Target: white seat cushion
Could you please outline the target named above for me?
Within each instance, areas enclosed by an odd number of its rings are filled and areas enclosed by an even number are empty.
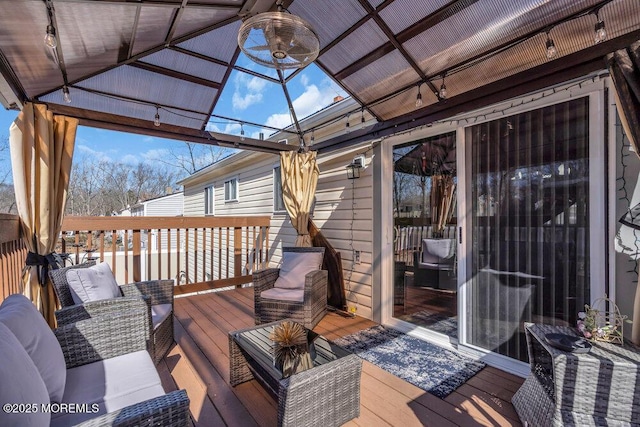
[[[62,402],[80,404],[85,403],[89,405],[96,403],[99,409],[96,413],[66,413],[58,415],[54,414],[51,421],[51,426],[73,425],[88,419],[107,413],[165,394],[159,376],[152,360],[147,351],[140,351],[73,368],[67,371],[67,383]]]
[[[156,305],[152,305],[151,308],[152,323],[154,330],[170,315],[172,308],[172,304],[160,304]]]
[[[20,294],[13,294],[6,298],[0,306],[0,322],[6,326],[20,343],[35,365],[47,389],[50,401],[55,402],[60,402],[64,392],[66,377],[66,365],[63,353],[56,337],[40,313],[29,299]]]
[[[16,337],[4,324],[0,323],[0,403],[23,404],[28,404],[31,409],[35,406],[36,412],[28,413],[23,409],[15,413],[0,410],[0,426],[48,426],[51,417],[50,413],[42,413],[40,405],[50,402],[47,389],[34,363]]]
[[[297,289],[275,288],[276,287],[263,291],[260,295],[262,298],[287,301],[302,302],[304,301],[304,289]]]
[[[75,304],[81,304],[87,302],[114,298],[121,296],[120,290],[111,270],[107,263],[100,263],[87,268],[74,268],[67,271],[66,276],[72,298]]]
[[[278,277],[274,285],[275,288],[290,289],[304,289],[305,277],[307,273],[320,269],[323,261],[323,254],[320,252],[283,252],[283,258]]]

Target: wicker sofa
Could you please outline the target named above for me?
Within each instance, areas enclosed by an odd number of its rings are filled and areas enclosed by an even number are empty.
[[[172,280],[152,280],[120,285],[120,291],[123,296],[134,298],[142,298],[147,302],[150,322],[150,329],[149,350],[156,364],[161,360],[168,351],[174,339],[173,332],[173,315],[174,295],[173,290],[174,284]],[[83,264],[49,271],[54,288],[62,309],[56,311],[56,318],[59,326],[72,323],[92,317],[110,315],[118,312],[121,308],[121,298],[89,302],[76,305],[72,297],[66,273],[73,268],[86,268],[94,266],[94,261]]]
[[[189,421],[189,400],[184,390],[165,393],[152,359],[146,350],[149,333],[147,304],[139,298],[124,298],[119,316],[94,317],[65,325],[52,331],[30,301],[22,295],[16,294],[8,297],[0,306],[0,398],[4,410],[0,412],[0,425],[103,426],[130,426],[139,425],[186,426]]]
[[[324,254],[324,247],[285,247],[282,249],[283,255],[283,262],[280,268],[272,268],[258,271],[253,274],[255,324],[272,322],[288,318],[297,322],[312,330],[327,312],[327,294],[328,274],[326,270],[320,270]],[[285,287],[278,287],[278,279],[284,277],[285,271],[291,282]],[[306,254],[314,258],[305,270],[304,266]],[[295,293],[299,293],[299,298],[296,297]],[[306,275],[303,271],[309,271]]]

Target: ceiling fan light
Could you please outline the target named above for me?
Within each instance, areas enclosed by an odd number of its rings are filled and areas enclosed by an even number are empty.
[[[238,44],[245,55],[255,62],[266,67],[284,70],[303,68],[315,60],[319,53],[319,38],[308,22],[297,16],[281,11],[275,12],[264,12],[251,17],[244,21],[238,33]]]

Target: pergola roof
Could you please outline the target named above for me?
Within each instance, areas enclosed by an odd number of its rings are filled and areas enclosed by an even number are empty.
[[[640,2],[636,0],[432,0],[342,0],[338,1],[292,0],[283,2],[290,12],[310,22],[319,36],[321,51],[315,63],[347,91],[356,101],[379,121],[376,125],[317,144],[316,149],[328,150],[424,124],[605,68],[603,56],[640,38]],[[292,79],[297,73],[283,73],[281,82],[276,73],[261,74],[238,66],[237,32],[245,15],[274,9],[274,0],[25,0],[0,3],[0,98],[6,106],[28,100],[45,102],[57,113],[80,118],[81,124],[198,142],[239,145],[243,148],[280,151],[282,144],[224,135],[212,136],[204,129],[234,68],[279,83]],[[54,51],[44,46],[43,37],[50,20],[47,5],[52,7],[51,19],[58,37],[58,48]],[[607,41],[594,45],[595,12],[606,23]],[[549,61],[544,53],[548,33],[555,43],[559,54]],[[152,124],[158,105],[164,113],[161,128]],[[436,95],[444,76],[448,94],[446,101]],[[73,103],[63,103],[62,86],[68,85]],[[424,104],[419,110],[414,106],[419,86]]]

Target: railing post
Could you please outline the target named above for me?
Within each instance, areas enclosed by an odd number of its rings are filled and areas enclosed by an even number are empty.
[[[141,230],[137,229],[133,231],[133,281],[137,282],[141,281],[141,240],[140,231]]]
[[[234,227],[234,277],[238,277],[242,275],[242,227]]]

